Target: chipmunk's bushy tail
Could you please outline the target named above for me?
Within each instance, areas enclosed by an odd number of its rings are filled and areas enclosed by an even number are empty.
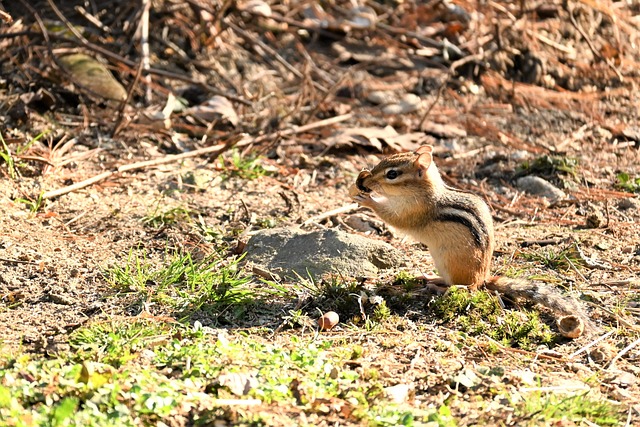
[[[515,299],[523,299],[543,306],[549,309],[554,313],[560,333],[564,336],[570,338],[578,338],[586,332],[590,333],[596,329],[595,325],[590,320],[584,308],[580,302],[572,296],[564,295],[554,288],[545,284],[522,279],[516,279],[499,276],[495,276],[486,281],[485,286],[488,290],[493,290]]]

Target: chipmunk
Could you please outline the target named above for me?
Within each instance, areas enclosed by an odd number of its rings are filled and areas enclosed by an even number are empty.
[[[350,190],[351,197],[361,205],[371,208],[386,223],[426,245],[431,253],[436,268],[441,277],[436,280],[437,284],[447,286],[466,286],[472,291],[482,286],[517,299],[524,299],[548,307],[557,317],[557,323],[561,334],[569,338],[577,338],[592,326],[581,305],[576,299],[564,296],[552,288],[526,280],[495,276],[489,276],[495,242],[492,216],[488,205],[477,195],[449,187],[444,182],[433,160],[433,146],[424,145],[414,152],[397,154],[383,160],[371,170],[363,170]]]

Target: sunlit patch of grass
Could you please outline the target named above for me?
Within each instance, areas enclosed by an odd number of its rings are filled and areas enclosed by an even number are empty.
[[[223,179],[227,179],[231,177],[237,177],[248,180],[254,180],[269,173],[263,166],[261,157],[253,154],[242,155],[239,150],[234,149],[229,153],[231,154],[220,157],[220,166],[223,172]]]
[[[632,177],[629,173],[623,172],[617,175],[615,184],[616,188],[635,193],[640,191],[640,176]]]
[[[533,252],[527,253],[521,253],[520,256],[529,261],[537,262],[550,269],[557,270],[567,271],[574,268],[579,269],[584,266],[584,261],[579,256],[577,251],[573,245],[562,249],[550,247],[543,247]]]
[[[393,282],[393,286],[399,286],[403,287],[407,291],[411,291],[421,284],[421,279],[417,278],[410,274],[404,271],[399,271],[396,275]]]
[[[215,253],[196,261],[189,252],[166,252],[161,260],[151,260],[144,251],[130,250],[127,258],[106,270],[105,275],[108,282],[115,288],[123,292],[138,294],[141,304],[157,303],[170,307],[180,313],[188,313],[201,309],[214,309],[230,305],[240,305],[254,302],[257,297],[256,290],[248,286],[252,280],[251,276],[243,271],[239,265],[241,258],[233,257],[226,258]]]
[[[434,421],[443,426],[453,425],[447,407],[441,407],[439,411],[426,411],[404,407],[389,400],[379,379],[350,368],[345,363],[352,354],[346,351],[346,343],[336,349],[332,341],[312,341],[291,337],[285,345],[257,340],[246,334],[231,336],[224,331],[205,328],[197,323],[192,327],[141,319],[132,322],[118,321],[89,325],[74,332],[70,338],[71,352],[56,359],[38,359],[34,356],[0,357],[0,425],[75,425],[112,426],[155,425],[169,417],[174,421],[191,419],[195,425],[208,425],[217,420],[243,424],[262,419],[261,425],[295,425],[300,413],[337,417],[349,423],[383,426],[412,425],[421,422]]]
[[[191,223],[192,221],[191,217],[197,214],[197,213],[183,206],[175,207],[160,211],[160,202],[158,202],[153,212],[142,218],[144,224],[153,228],[158,228],[182,222]]]
[[[570,176],[574,181],[578,181],[578,175],[579,163],[577,159],[565,156],[554,156],[544,155],[533,160],[524,162],[520,167],[518,173],[519,175],[528,174],[533,174],[545,177],[548,179],[555,178],[559,175]]]
[[[167,324],[153,320],[140,319],[130,322],[103,322],[94,324],[89,327],[78,329],[71,334],[69,343],[75,352],[75,359],[80,360],[89,360],[110,365],[115,367],[119,367],[138,357],[140,352],[146,349],[150,350],[158,346],[167,344],[173,338],[173,334],[177,333],[178,329]]]
[[[553,425],[570,422],[574,426],[586,422],[590,423],[587,425],[609,426],[619,425],[622,420],[620,415],[614,406],[606,399],[590,397],[589,392],[569,396],[561,394],[537,391],[527,393],[522,396],[523,400],[520,404],[516,405],[516,413],[521,419],[516,424],[526,426]]]
[[[450,323],[464,332],[474,336],[485,335],[502,344],[509,347],[516,347],[529,350],[535,349],[539,344],[550,344],[554,342],[554,335],[546,324],[541,321],[537,313],[520,310],[503,310],[492,295],[484,291],[470,292],[466,289],[450,288],[444,295],[436,297],[430,304],[436,317],[445,323]]]

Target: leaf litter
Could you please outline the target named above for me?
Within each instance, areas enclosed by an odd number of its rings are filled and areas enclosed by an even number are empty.
[[[392,318],[367,330],[362,317],[341,318],[341,325],[314,338],[320,341],[346,341],[355,359],[341,360],[343,371],[353,370],[366,382],[379,375],[380,395],[405,405],[415,418],[445,425],[452,416],[459,426],[500,421],[512,425],[545,424],[545,411],[532,404],[529,413],[514,412],[521,401],[551,399],[559,389],[582,397],[587,383],[591,398],[613,401],[621,422],[636,423],[639,419],[637,370],[639,318],[637,292],[640,258],[636,226],[640,217],[635,183],[640,177],[637,129],[638,8],[631,4],[586,1],[529,3],[467,1],[335,3],[216,2],[168,0],[135,3],[113,0],[98,0],[82,6],[43,0],[2,4],[0,29],[1,178],[0,195],[0,330],[6,351],[27,351],[35,357],[52,358],[66,346],[70,332],[117,317],[176,316],[169,308],[115,293],[102,272],[135,248],[146,248],[151,261],[162,259],[168,248],[188,251],[196,256],[232,248],[238,234],[268,225],[348,228],[347,213],[321,215],[350,203],[346,191],[363,166],[375,164],[380,154],[413,149],[426,141],[436,146],[437,161],[450,184],[482,194],[489,201],[499,228],[494,271],[538,277],[583,291],[595,319],[613,332],[598,344],[559,342],[553,348],[533,351],[505,346],[432,322],[422,294],[398,295]],[[314,425],[359,424],[364,420],[350,396],[307,397],[309,386],[302,375],[287,388],[297,404],[260,405],[255,411],[263,420],[292,421],[302,414]],[[233,335],[255,329],[277,330],[285,313],[311,315],[305,291],[293,299],[275,295],[268,306],[246,307],[238,314],[231,305],[217,313],[199,312],[185,322],[227,327]],[[538,197],[521,193],[515,183],[518,168],[546,154],[579,159],[565,200],[547,207]],[[268,173],[249,180],[234,175],[189,189],[181,178],[198,169],[214,169],[217,155],[237,166],[230,149],[235,146],[241,156],[259,155]],[[253,339],[287,347],[294,338],[316,336],[309,326],[267,334],[249,332]],[[607,268],[593,268],[555,257],[567,253],[570,236],[589,258],[607,260]],[[159,207],[182,208],[185,220],[152,228],[143,222]],[[429,255],[410,243],[392,240],[408,254],[411,273],[430,267]],[[101,77],[94,82],[65,65],[70,55],[90,60]],[[255,379],[244,371],[217,377],[237,394]],[[371,219],[368,234],[391,240],[393,233]],[[594,208],[605,219],[587,228]],[[374,91],[388,91],[387,101],[375,103]],[[76,406],[75,400],[65,400],[60,413]],[[228,420],[247,412],[243,409],[225,413]],[[543,251],[553,241],[557,251]],[[528,379],[535,372],[538,389]],[[566,401],[547,401],[562,408]]]

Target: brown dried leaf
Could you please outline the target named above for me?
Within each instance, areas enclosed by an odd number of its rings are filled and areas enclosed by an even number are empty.
[[[265,2],[261,0],[247,0],[245,1],[239,1],[236,6],[238,10],[253,13],[251,14],[261,15],[265,17],[271,17],[272,13],[271,7]]]
[[[414,151],[424,144],[433,144],[436,139],[421,132],[416,132],[407,134],[399,135],[394,137],[385,139],[387,145],[397,152]]]
[[[120,101],[125,99],[127,95],[125,88],[116,80],[108,69],[101,63],[95,59],[85,54],[78,53],[61,57],[59,61],[64,66],[68,73],[72,76],[73,82],[78,84],[96,94],[108,99]]]
[[[211,122],[222,119],[226,120],[234,127],[238,125],[239,119],[231,101],[224,97],[223,96],[215,95],[201,105],[192,107],[185,110],[185,113],[198,119],[205,122]]]
[[[227,388],[234,394],[238,396],[243,396],[248,394],[251,390],[257,386],[257,379],[255,375],[250,373],[226,373],[219,376],[216,381],[219,385]]]
[[[452,124],[445,124],[435,123],[430,121],[426,121],[421,125],[421,130],[429,134],[442,138],[463,138],[467,136],[466,130]]]
[[[352,146],[357,145],[365,147],[372,147],[379,151],[383,149],[382,140],[390,139],[398,136],[398,135],[394,128],[390,126],[383,128],[373,127],[351,128],[341,129],[336,132],[330,137],[324,140],[324,143],[329,147]]]

